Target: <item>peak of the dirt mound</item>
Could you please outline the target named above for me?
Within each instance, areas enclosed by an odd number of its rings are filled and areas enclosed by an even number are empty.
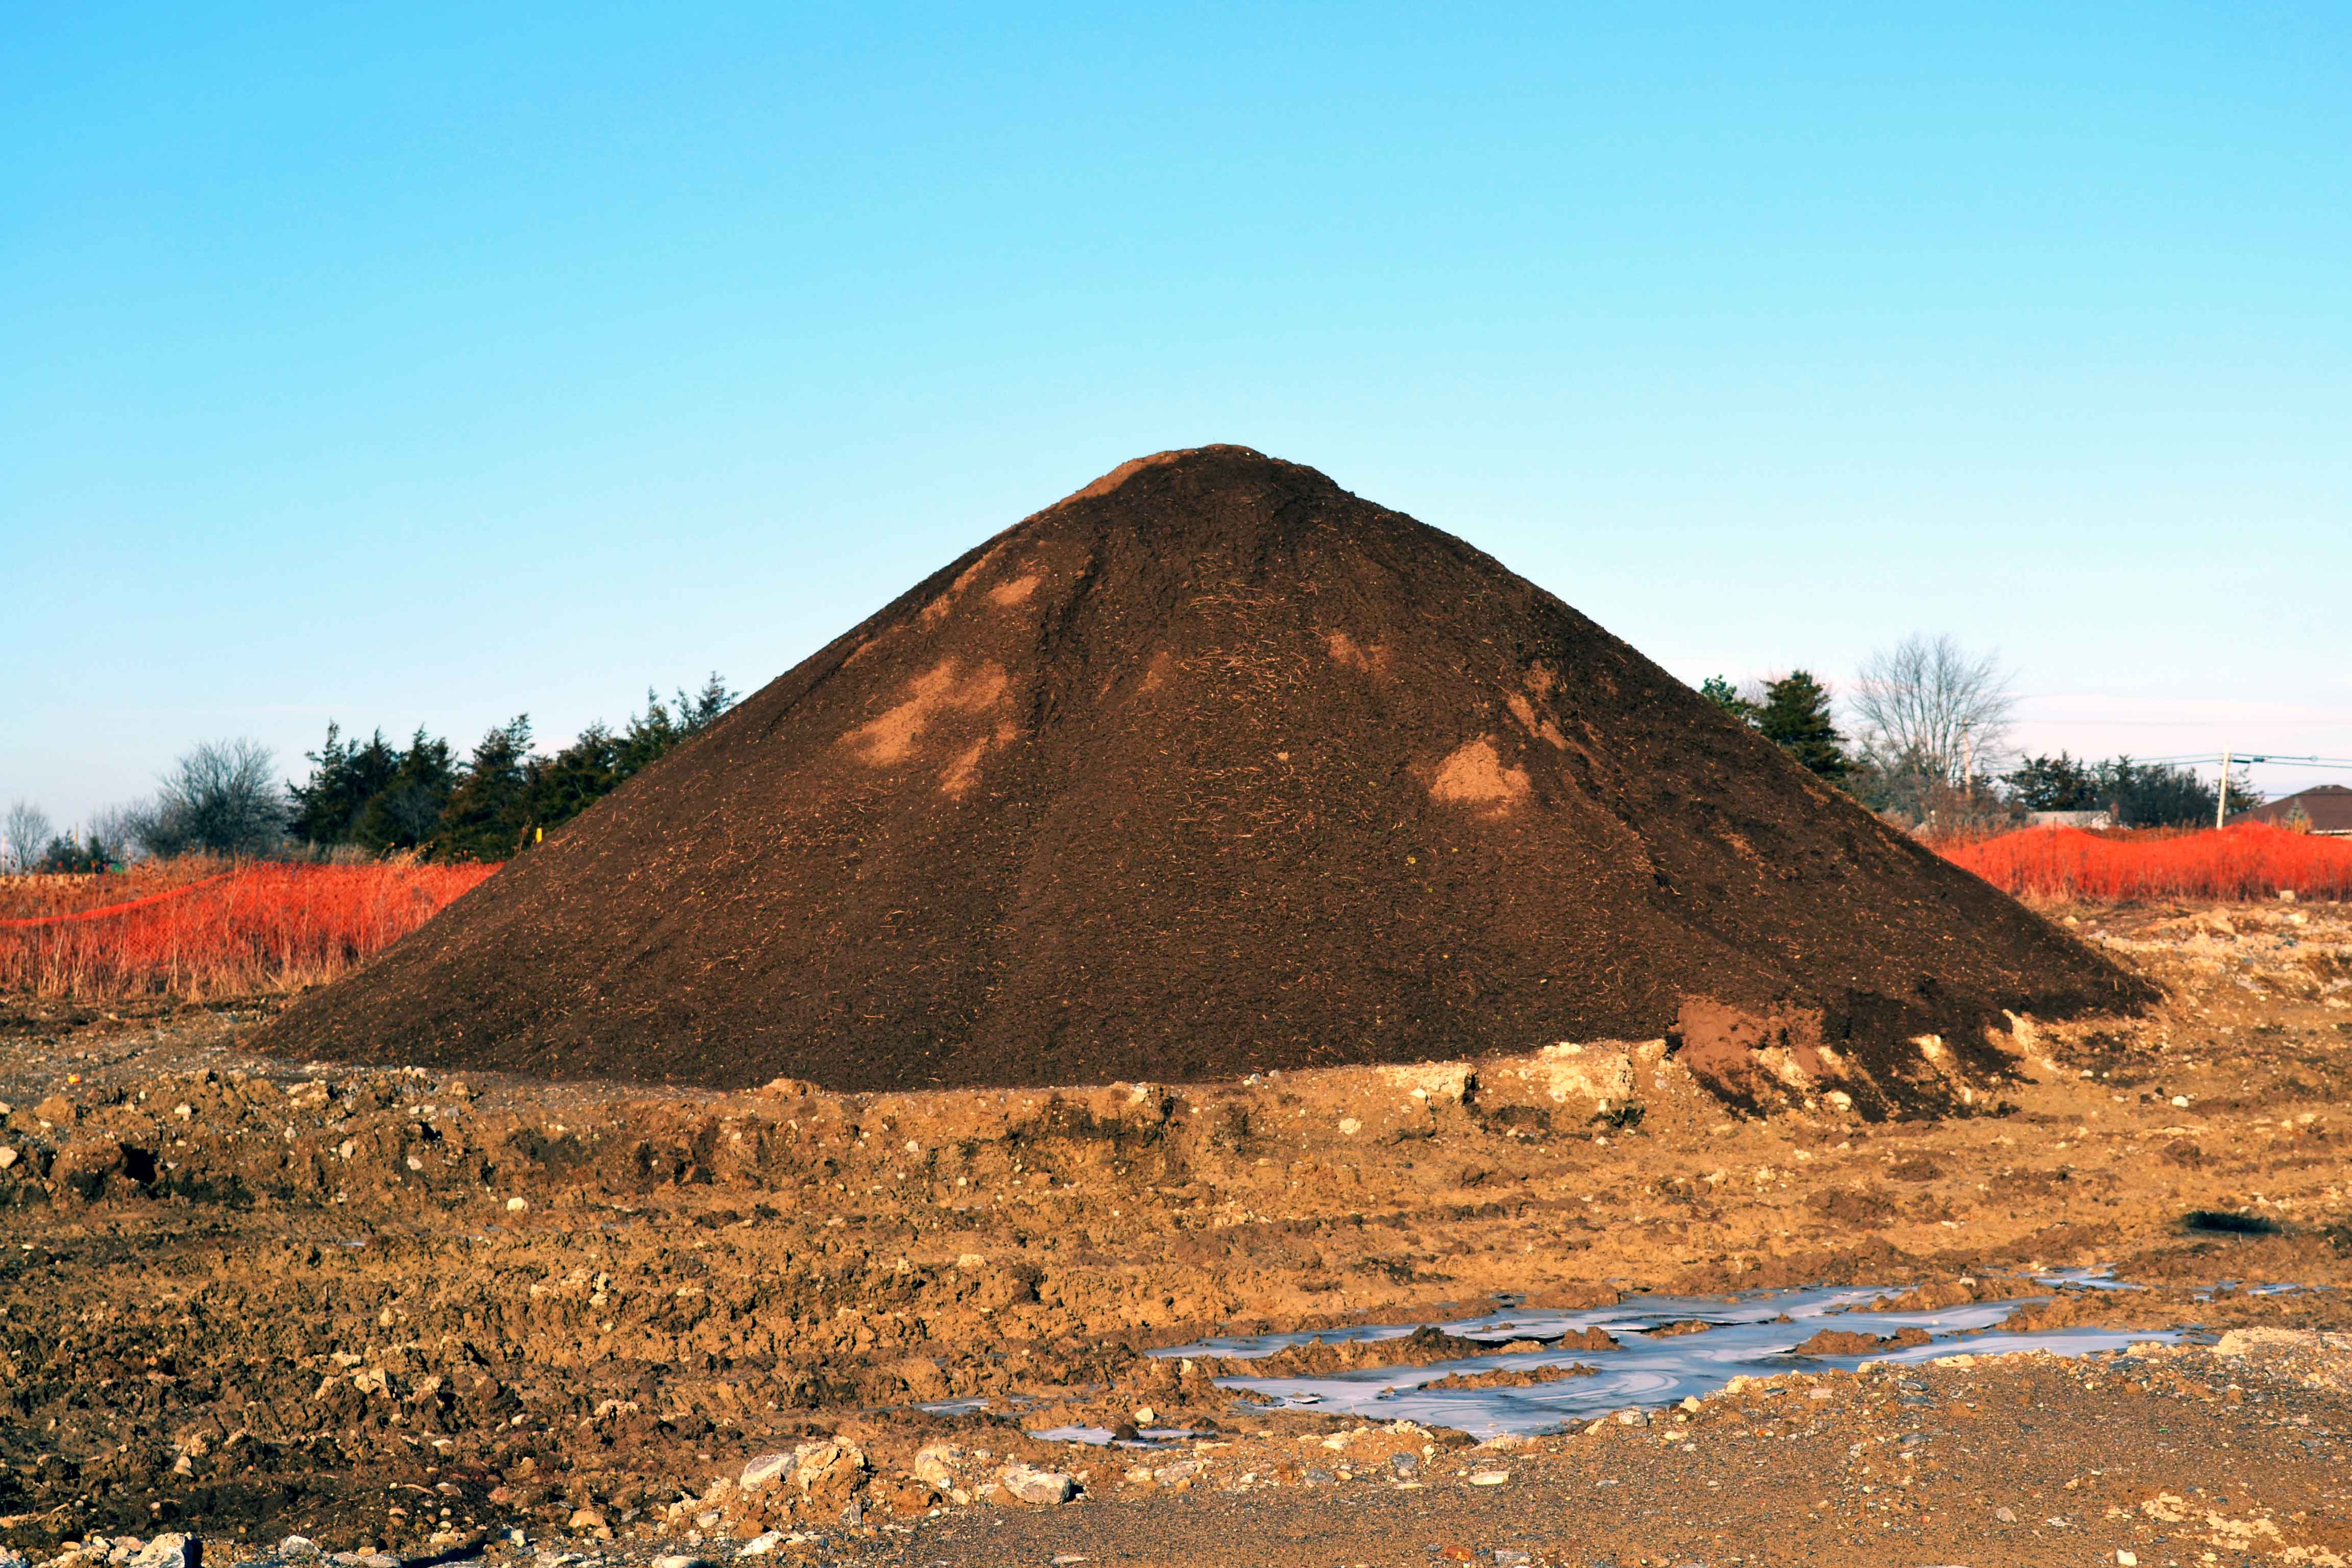
[[[1932,1033],[1967,1058],[2002,1007],[2052,1014],[2137,1004],[2141,986],[2016,904],[1884,826],[1569,606],[1454,537],[1347,493],[1315,469],[1217,445],[1128,462],[950,563],[754,695],[700,738],[554,835],[362,973],[288,1011],[263,1041],[284,1052],[735,1086],[786,1076],[840,1089],[1200,1079],[1263,1068],[1522,1051],[1555,1040],[1688,1036],[1729,1089],[1793,1053],[1808,1071],[1871,1063],[1895,1100],[1933,1094],[1936,1060],[1911,1042]]]
[[[1315,469],[1273,458],[1250,447],[1230,444],[1213,444],[1200,447],[1172,449],[1129,459],[1063,499],[1060,505],[1107,495],[1139,474],[1154,469],[1175,469],[1188,476],[1286,478],[1292,476],[1322,486],[1335,488],[1328,478]]]

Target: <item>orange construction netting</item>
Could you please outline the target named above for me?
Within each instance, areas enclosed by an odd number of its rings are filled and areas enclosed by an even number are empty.
[[[2032,828],[1972,842],[1939,846],[1940,854],[2014,896],[2053,900],[2074,898],[2116,900],[2159,899],[2230,900],[2274,898],[2284,890],[2302,898],[2341,899],[2352,894],[2352,839],[2329,837],[2253,822],[2224,828],[2189,831],[2100,833],[2069,828]]]
[[[216,995],[281,990],[329,979],[424,924],[442,908],[496,872],[496,865],[386,863],[347,866],[246,864],[124,901],[0,920],[0,990],[89,998],[141,994]],[[73,892],[101,893],[106,879],[85,880],[58,901],[74,902]]]

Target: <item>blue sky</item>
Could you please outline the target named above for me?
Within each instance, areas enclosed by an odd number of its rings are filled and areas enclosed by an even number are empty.
[[[0,798],[33,797],[62,821],[139,793],[190,742],[253,734],[294,768],[326,724],[475,736],[520,709],[553,741],[713,668],[754,688],[961,549],[1134,454],[1228,439],[1296,459],[1484,546],[1689,679],[1809,667],[1835,682],[1875,646],[1920,630],[2000,650],[2025,697],[2021,742],[2155,756],[2230,746],[2352,754],[2352,14],[2344,7],[1979,7],[1907,19],[1886,8],[1169,7],[1139,20],[1089,8],[948,8],[861,6],[60,7],[16,18],[0,70]]]

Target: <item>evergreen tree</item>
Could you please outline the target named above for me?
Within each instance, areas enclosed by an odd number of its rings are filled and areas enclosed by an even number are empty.
[[[458,773],[447,741],[429,736],[420,725],[386,784],[363,807],[352,835],[352,841],[375,853],[419,848],[431,840],[439,826],[447,802],[457,781]]]
[[[633,718],[617,737],[599,723],[592,725],[553,758],[534,760],[527,790],[525,818],[532,828],[550,828],[580,814],[647,766],[704,730],[732,705],[735,698],[715,672],[698,693],[677,692],[675,710],[649,689],[646,712]]]
[[[527,713],[488,731],[475,749],[447,798],[428,848],[436,858],[451,860],[499,860],[522,848],[529,826],[524,806],[531,773],[530,731]]]
[[[1751,706],[1753,721],[1761,734],[1786,751],[1799,763],[1816,775],[1832,781],[1843,780],[1852,766],[1831,715],[1829,693],[1806,671],[1797,670],[1766,687],[1762,704]]]
[[[2098,809],[2104,803],[2091,768],[2063,752],[2055,758],[2039,755],[2028,757],[2015,769],[2001,777],[2012,799],[2027,811],[2068,811]]]
[[[288,830],[295,839],[323,846],[352,842],[366,805],[391,783],[402,761],[399,752],[385,742],[380,730],[364,745],[343,741],[338,724],[331,720],[323,747],[305,756],[314,765],[308,782],[286,785],[292,808]]]
[[[1757,705],[1741,697],[1728,680],[1719,674],[1706,678],[1700,687],[1700,695],[1715,704],[1727,714],[1744,723],[1754,724],[1758,711]]]
[[[2218,784],[2205,783],[2192,769],[2170,764],[2136,763],[2126,756],[2102,763],[2091,769],[2096,804],[2108,805],[2118,826],[2210,826],[2220,805]],[[2242,772],[2233,772],[2229,784],[2231,808],[2241,810],[2262,804],[2263,797]]]

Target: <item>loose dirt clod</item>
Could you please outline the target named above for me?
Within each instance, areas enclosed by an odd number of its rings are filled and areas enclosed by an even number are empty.
[[[1753,1100],[1790,1069],[1858,1065],[1865,1113],[1943,1102],[1944,1063],[1992,1066],[1983,1031],[2008,1007],[2049,1017],[2139,1005],[2149,993],[2090,950],[1881,824],[1562,602],[1452,536],[1345,492],[1320,473],[1233,446],[1136,460],[953,562],[742,704],[710,731],[520,858],[358,976],[292,1008],[260,1045],[278,1053],[741,1088],[784,1074],[837,1090],[1210,1079],[1266,1069],[1527,1051],[1552,1040],[1656,1037],[1681,1029],[1727,1097]]]

